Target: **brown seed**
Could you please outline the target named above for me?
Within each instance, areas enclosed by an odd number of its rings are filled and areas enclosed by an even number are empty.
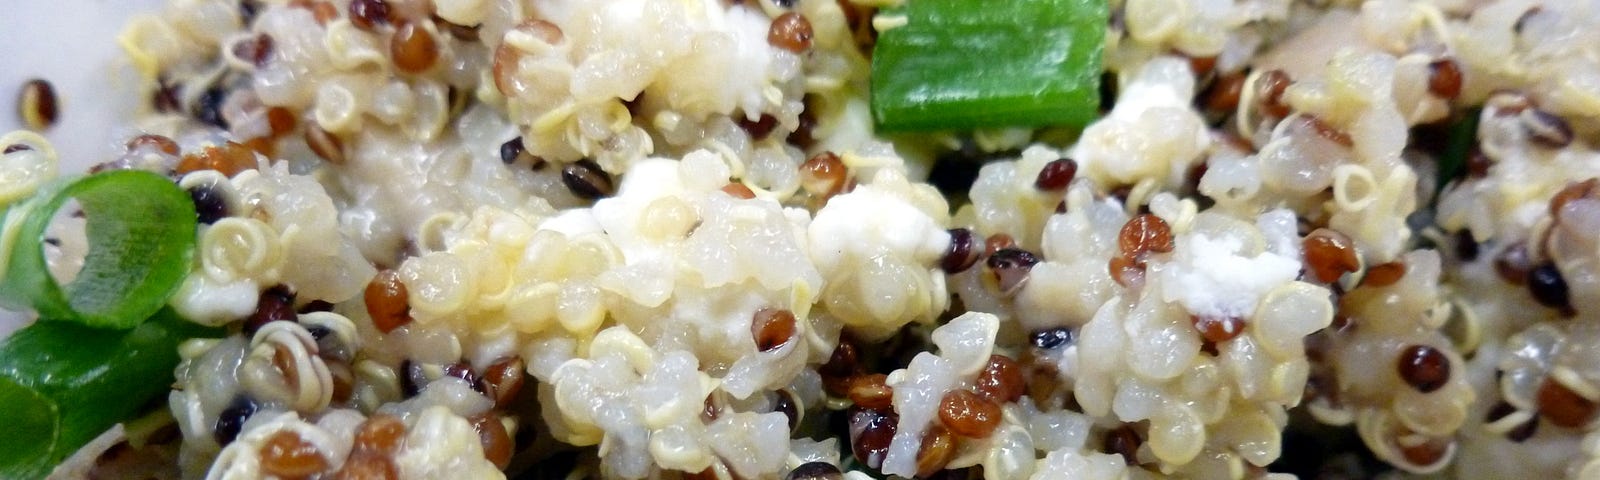
[[[260,447],[259,454],[261,473],[287,479],[299,479],[308,478],[329,469],[329,462],[315,446],[303,440],[294,432],[285,430],[275,433]]]
[[[814,132],[817,125],[817,120],[815,115],[807,102],[807,108],[799,114],[796,129],[787,136],[785,141],[802,149],[808,149],[815,144]]]
[[[762,308],[754,313],[751,326],[751,334],[759,351],[764,352],[772,351],[789,342],[794,336],[797,330],[796,317],[789,311],[784,309]]]
[[[480,40],[479,31],[481,25],[468,26],[456,24],[445,20],[435,14],[431,18],[435,25],[451,35],[452,37],[465,42],[477,42]]]
[[[1480,151],[1474,150],[1468,157],[1466,163],[1468,178],[1481,179],[1487,177],[1491,168],[1494,164],[1494,161]]]
[[[59,104],[52,85],[46,80],[34,78],[27,81],[21,88],[17,102],[19,109],[19,114],[25,126],[33,130],[43,130],[51,127],[57,122],[59,115]]]
[[[403,22],[391,37],[389,45],[390,53],[394,64],[400,71],[415,74],[425,72],[435,65],[440,53],[440,48],[434,36],[428,29],[416,22]]]
[[[1428,82],[1429,92],[1445,100],[1453,100],[1458,97],[1462,89],[1463,75],[1458,63],[1448,57],[1429,63],[1430,77]]]
[[[1590,423],[1594,417],[1598,406],[1597,403],[1578,394],[1552,378],[1546,378],[1538,390],[1536,403],[1539,410],[1539,415],[1557,426],[1569,428],[1577,428],[1582,427]]]
[[[514,441],[510,436],[503,423],[499,414],[492,411],[469,418],[470,422],[479,435],[485,458],[495,464],[497,468],[503,470],[508,466],[515,449]]]
[[[304,134],[304,139],[308,146],[317,156],[334,165],[344,165],[346,158],[342,143],[337,136],[316,125],[308,125]]]
[[[1397,370],[1402,380],[1415,389],[1423,393],[1430,393],[1443,387],[1448,383],[1451,373],[1451,365],[1444,353],[1434,347],[1423,345],[1411,345],[1401,351],[1397,363]]]
[[[799,167],[802,187],[812,196],[827,197],[840,192],[844,185],[847,175],[847,169],[839,157],[832,152],[825,151],[810,158]]]
[[[758,141],[762,140],[768,137],[778,124],[777,118],[770,114],[763,113],[755,120],[749,120],[746,116],[738,114],[734,116],[735,123],[748,133],[753,140]]]
[[[32,147],[24,144],[14,144],[6,146],[0,154],[8,155],[13,153],[25,151],[30,151],[34,149]]]
[[[342,404],[349,401],[353,393],[354,379],[354,375],[348,363],[340,361],[326,361],[325,363],[329,371],[333,386],[332,401],[336,404]]]
[[[1302,117],[1306,123],[1318,136],[1342,146],[1350,148],[1353,144],[1353,139],[1346,133],[1338,129],[1319,118],[1307,115]]]
[[[194,153],[183,156],[176,168],[178,174],[185,174],[202,170],[215,170],[229,177],[234,176],[243,171],[256,168],[257,164],[255,151],[245,145],[234,142],[227,142],[222,145],[214,145],[203,148],[199,153]]]
[[[916,474],[918,478],[929,478],[945,468],[956,453],[955,440],[949,431],[936,424],[928,427],[922,438],[916,458]]]
[[[1235,111],[1241,99],[1243,89],[1247,75],[1242,71],[1237,71],[1219,77],[1202,95],[1203,107],[1207,113],[1216,116],[1225,116]]]
[[[787,12],[774,19],[769,30],[767,39],[768,43],[775,47],[795,53],[803,53],[811,48],[814,34],[811,23],[801,14],[797,12]]]
[[[972,267],[980,257],[980,251],[976,245],[975,237],[970,229],[962,228],[947,230],[952,240],[941,260],[941,269],[947,273],[952,274],[959,273]]]
[[[510,405],[520,391],[523,385],[526,365],[519,355],[500,359],[487,367],[480,379],[482,389],[494,400],[496,408]]]
[[[520,61],[524,54],[516,47],[507,42],[502,41],[495,50],[492,71],[496,88],[504,95],[508,97],[515,97],[521,90],[522,85],[517,78]],[[530,19],[517,26],[515,30],[538,38],[551,45],[560,45],[565,38],[561,28],[552,23],[537,19]]]
[[[710,394],[703,401],[703,406],[700,415],[702,422],[708,424],[713,422],[719,418],[721,414],[721,409],[717,404],[715,398],[715,394]]]
[[[858,461],[869,468],[876,469],[881,468],[883,460],[887,453],[897,429],[898,415],[889,409],[857,408],[851,409],[848,425],[852,452]]]
[[[298,318],[293,306],[295,299],[295,293],[284,285],[277,285],[264,290],[259,294],[256,309],[246,320],[243,326],[244,332],[248,335],[253,335],[260,328],[268,323],[278,321],[294,321]]]
[[[613,180],[610,174],[604,171],[598,164],[591,160],[583,159],[565,166],[562,170],[562,181],[576,197],[587,200],[595,200],[613,195],[615,193]]]
[[[274,41],[272,36],[262,33],[253,37],[241,40],[233,45],[231,50],[235,58],[248,62],[257,67],[264,67],[271,58],[274,48]]]
[[[1238,317],[1219,317],[1207,316],[1203,317],[1191,315],[1191,321],[1194,327],[1205,341],[1215,344],[1228,341],[1242,334],[1246,326],[1245,319]]]
[[[1184,55],[1187,59],[1192,72],[1196,78],[1203,78],[1210,74],[1215,68],[1218,59],[1216,55],[1199,57]]]
[[[170,155],[177,156],[180,152],[180,148],[178,144],[170,138],[164,136],[151,134],[144,134],[127,141],[126,146],[127,150],[131,152],[141,149],[153,149]],[[6,153],[10,153],[8,148]]]
[[[749,187],[740,182],[730,182],[722,187],[720,190],[737,199],[753,199],[757,196]]]
[[[826,363],[818,367],[818,372],[822,377],[825,390],[834,397],[846,397],[851,386],[853,376],[860,372],[861,368],[858,362],[858,355],[854,343],[845,335],[841,335],[837,344]]]
[[[1392,285],[1404,277],[1407,270],[1406,264],[1398,260],[1369,267],[1362,281],[1362,285],[1379,288]]]
[[[1551,217],[1559,220],[1561,210],[1570,202],[1580,199],[1596,197],[1597,191],[1600,187],[1600,178],[1591,178],[1583,181],[1571,181],[1561,190],[1553,196],[1549,203],[1549,213]]]
[[[1138,262],[1122,256],[1117,256],[1112,258],[1108,263],[1108,272],[1111,278],[1117,283],[1125,288],[1131,288],[1138,285],[1143,285],[1146,266],[1143,262]]]
[[[1283,102],[1283,96],[1287,89],[1293,82],[1289,75],[1281,70],[1274,69],[1263,73],[1257,80],[1256,86],[1261,110],[1269,116],[1281,118],[1287,117],[1290,112],[1290,107]]]
[[[1502,280],[1515,285],[1524,285],[1534,267],[1532,258],[1524,242],[1516,242],[1501,250],[1494,260],[1495,270]]]
[[[392,416],[379,414],[368,418],[358,429],[353,439],[353,451],[359,453],[369,453],[384,456],[388,456],[397,453],[403,441],[406,427],[402,421]]]
[[[1564,148],[1574,140],[1574,133],[1567,121],[1558,116],[1536,108],[1528,108],[1520,112],[1519,118],[1531,141],[1536,144],[1551,148]]]
[[[1069,158],[1063,158],[1046,163],[1037,176],[1034,183],[1035,188],[1044,191],[1057,191],[1065,189],[1075,178],[1078,166],[1074,160]]]
[[[940,421],[953,433],[970,438],[987,438],[999,425],[1002,419],[1001,407],[988,398],[963,389],[955,389],[945,394],[940,401],[938,413]]]
[[[463,380],[476,391],[487,395],[487,391],[470,365],[464,362],[459,362],[442,366],[442,372],[444,376],[457,378]]]
[[[1358,270],[1361,265],[1359,255],[1352,240],[1347,236],[1337,231],[1325,228],[1320,228],[1307,235],[1303,241],[1304,255],[1307,268],[1314,278],[1324,283],[1334,283],[1344,274]]]
[[[1021,367],[1012,359],[1004,355],[994,354],[990,358],[985,368],[974,382],[974,388],[978,394],[985,396],[990,400],[1000,404],[1017,401],[1026,391],[1026,382]]]
[[[1402,445],[1398,448],[1406,461],[1414,465],[1423,466],[1433,465],[1440,461],[1449,450],[1450,440],[1439,441],[1435,438],[1415,445],[1407,446]]]
[[[1171,252],[1175,247],[1170,227],[1164,220],[1152,214],[1141,214],[1129,220],[1119,231],[1118,242],[1119,248],[1123,255],[1131,259],[1141,259],[1148,253],[1164,253]]]
[[[348,9],[348,16],[353,25],[364,30],[373,30],[380,25],[390,23],[390,5],[384,0],[351,0]]]
[[[1106,432],[1102,445],[1101,452],[1109,454],[1117,454],[1123,456],[1127,465],[1132,466],[1140,465],[1137,459],[1137,453],[1142,443],[1140,436],[1130,425],[1124,425],[1116,429]]]
[[[874,409],[887,408],[892,404],[893,396],[893,390],[886,383],[886,374],[865,374],[854,376],[851,381],[847,397],[858,407]]]
[[[375,327],[381,332],[386,334],[413,321],[409,311],[407,286],[401,281],[398,271],[392,270],[385,270],[378,273],[368,285],[364,294],[364,302]]]
[[[985,246],[984,257],[992,256],[1001,249],[1015,248],[1017,243],[1011,235],[1004,233],[997,233],[990,236],[985,239]]]
[[[279,138],[287,134],[293,130],[297,122],[294,113],[283,107],[272,107],[267,109],[266,115],[273,139]]]
[[[333,478],[337,480],[394,480],[399,478],[398,468],[388,456],[372,454],[353,453]]]

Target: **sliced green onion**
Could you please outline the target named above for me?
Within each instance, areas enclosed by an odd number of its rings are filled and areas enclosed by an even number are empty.
[[[42,478],[58,463],[115,424],[136,416],[152,401],[169,390],[179,358],[178,345],[188,338],[222,335],[220,331],[205,328],[181,319],[168,308],[132,330],[97,329],[71,322],[42,321],[21,330],[0,343],[0,409],[9,424],[0,431],[0,479]]]
[[[190,268],[195,241],[196,215],[189,196],[164,176],[142,171],[111,171],[84,177],[59,179],[40,188],[34,196],[6,211],[0,238],[0,308],[35,310],[42,319],[75,321],[91,326],[110,328],[131,328],[158,311],[180,284]],[[89,249],[82,268],[74,280],[60,286],[48,270],[44,250],[46,229],[59,209],[72,198],[82,207],[86,223]]]
[[[1477,133],[1481,112],[1481,108],[1474,108],[1468,110],[1454,123],[1449,128],[1446,147],[1438,161],[1438,181],[1434,201],[1438,195],[1450,182],[1467,174],[1469,159],[1477,142]]]
[[[946,130],[1017,126],[1083,125],[1095,117],[1099,100],[1098,90],[1109,9],[1105,0],[912,0],[903,8],[880,14],[879,20],[904,18],[904,24],[881,32],[872,57],[871,104],[878,128],[883,131]]]

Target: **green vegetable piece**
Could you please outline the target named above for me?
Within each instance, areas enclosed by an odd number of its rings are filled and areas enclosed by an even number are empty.
[[[909,0],[905,7],[881,14],[880,18],[905,17],[906,24],[882,32],[872,55],[871,108],[880,131],[945,130],[1016,126],[1083,125],[1097,116],[1102,58],[1109,12],[1106,0]]]
[[[0,250],[9,260],[0,257],[0,308],[36,310],[42,319],[75,321],[90,326],[127,329],[156,313],[177,288],[190,269],[195,242],[196,216],[191,198],[166,177],[143,171],[111,171],[84,177],[59,179],[41,188],[32,198],[7,210],[0,232]],[[70,199],[77,199],[85,214],[89,247],[84,266],[74,280],[59,286],[47,269],[44,253],[45,231],[55,213]]]
[[[1481,108],[1472,108],[1462,114],[1460,119],[1449,127],[1446,147],[1438,161],[1438,183],[1439,189],[1435,192],[1434,203],[1445,185],[1467,174],[1469,158],[1477,144],[1477,132],[1481,114]]]
[[[0,478],[13,479],[41,478],[49,473],[58,463],[115,424],[138,415],[151,401],[168,392],[179,357],[178,346],[183,341],[193,337],[222,336],[219,330],[205,328],[181,319],[169,309],[165,309],[133,330],[98,329],[71,322],[43,321],[23,329],[0,343],[0,409],[9,423],[0,433]]]

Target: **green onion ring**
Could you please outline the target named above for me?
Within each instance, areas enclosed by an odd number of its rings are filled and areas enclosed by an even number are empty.
[[[12,309],[34,309],[42,319],[75,321],[92,327],[125,329],[135,327],[163,306],[190,270],[195,244],[196,214],[190,197],[167,178],[150,172],[126,170],[59,179],[44,186],[31,198],[10,208],[0,222],[5,231],[0,233],[0,307]],[[56,213],[70,199],[77,199],[85,215],[89,248],[81,271],[73,281],[60,286],[48,270],[44,252],[46,229]]]

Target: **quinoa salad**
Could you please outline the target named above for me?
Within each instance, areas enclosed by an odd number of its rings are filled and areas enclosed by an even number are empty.
[[[88,172],[67,172],[44,131],[79,107],[40,78],[14,94],[23,129],[0,136],[0,308],[26,313],[31,323],[0,341],[0,409],[13,425],[0,434],[0,478],[251,479],[973,479],[1600,478],[1600,30],[1600,6],[1571,0],[168,0],[162,9],[131,17],[116,38],[139,108]]]

